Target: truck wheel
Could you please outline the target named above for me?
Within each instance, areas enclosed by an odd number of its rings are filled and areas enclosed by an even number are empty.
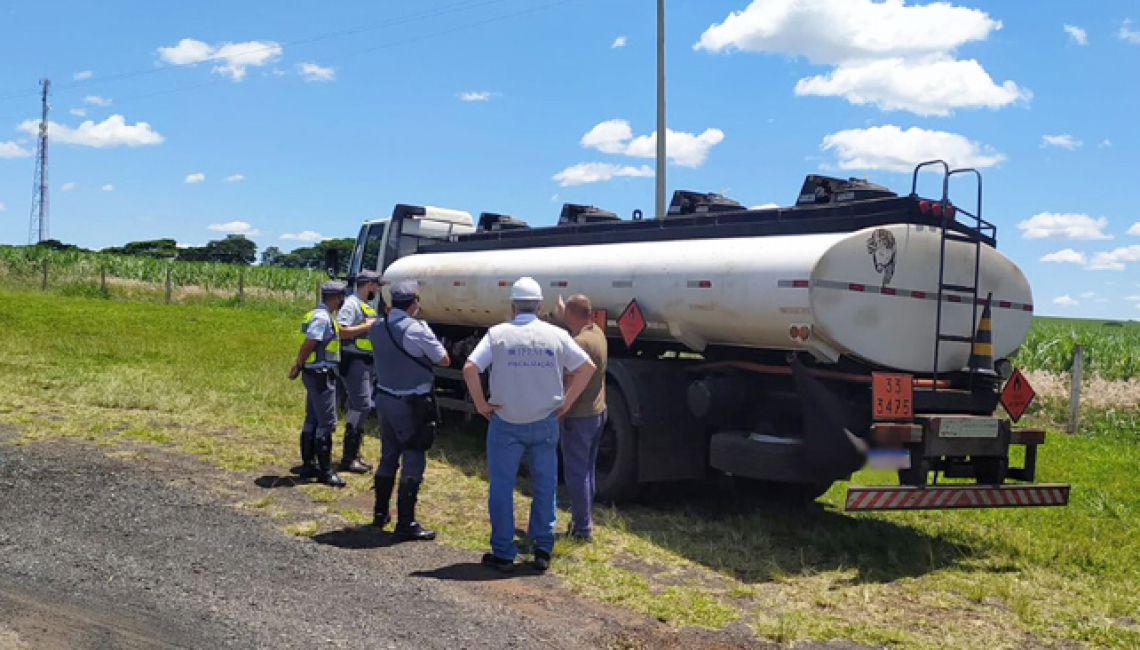
[[[595,500],[602,502],[612,502],[627,501],[636,497],[639,491],[639,485],[637,479],[637,449],[636,434],[629,415],[629,411],[624,395],[614,384],[607,384],[607,420],[601,436],[596,467],[596,491]]]

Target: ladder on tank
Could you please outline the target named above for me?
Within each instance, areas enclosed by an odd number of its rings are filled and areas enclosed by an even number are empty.
[[[940,201],[932,207],[935,216],[939,219],[940,235],[940,248],[938,264],[938,289],[937,294],[932,391],[938,391],[939,362],[942,342],[973,344],[977,335],[979,303],[978,288],[980,271],[981,249],[983,239],[996,240],[996,226],[982,219],[982,180],[980,172],[972,168],[951,169],[944,160],[932,160],[917,165],[913,171],[911,196],[917,199],[917,180],[921,169],[926,166],[939,165],[943,168],[942,191]],[[974,251],[974,265],[971,282],[967,284],[946,283],[945,260],[948,240],[972,244]],[[943,333],[943,302],[961,303],[968,296],[972,306],[971,329],[969,336]],[[958,174],[972,174],[976,177],[977,195],[974,213],[950,203],[948,195],[950,178]],[[970,366],[970,387],[972,388],[975,368]],[[970,219],[964,223],[957,219],[958,212]]]

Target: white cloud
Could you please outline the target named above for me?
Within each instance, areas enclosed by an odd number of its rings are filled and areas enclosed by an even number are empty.
[[[224,178],[225,182],[230,183],[235,183],[244,180],[244,175],[240,174],[233,174]]]
[[[297,65],[297,69],[306,82],[326,82],[335,80],[335,70],[331,67],[324,67],[312,62],[305,62]]]
[[[1122,40],[1134,44],[1140,44],[1140,31],[1134,30],[1131,27],[1131,19],[1125,19],[1118,33],[1118,37]]]
[[[205,173],[194,173],[188,174],[185,178],[185,183],[190,184],[194,184],[199,183],[205,180]]]
[[[758,210],[773,209],[781,207],[778,203],[774,203],[768,202],[770,203],[765,203],[760,205],[754,206],[749,209],[753,210]]]
[[[1090,299],[1096,296],[1096,292],[1094,291],[1086,291],[1081,294],[1080,297],[1084,299]]]
[[[794,93],[803,96],[809,95],[842,97],[854,105],[874,104],[884,111],[903,110],[924,116],[947,116],[955,109],[1000,108],[1015,102],[1028,100],[1032,95],[1011,81],[996,85],[980,64],[973,60],[959,61],[949,57],[937,56],[915,61],[899,58],[843,63],[827,74],[798,80]]]
[[[1043,135],[1041,147],[1046,147],[1051,146],[1064,148],[1072,151],[1082,146],[1083,142],[1068,134],[1063,134],[1059,135]]]
[[[89,79],[93,76],[93,72],[89,70],[85,71],[78,72],[73,75],[73,79],[79,81]]]
[[[183,39],[175,46],[157,48],[157,56],[164,62],[175,65],[190,65],[209,61],[218,63],[211,70],[216,73],[229,76],[233,81],[240,81],[245,77],[247,68],[264,66],[277,60],[282,55],[283,49],[278,43],[270,41],[251,41],[239,43],[226,42],[214,45],[193,39]]]
[[[1009,80],[998,85],[976,60],[956,60],[954,50],[967,43],[985,40],[1003,25],[982,11],[941,2],[908,7],[902,0],[877,1],[871,0],[755,0],[743,10],[734,13],[706,30],[693,48],[713,52],[747,51],[806,58],[812,64],[833,67],[828,74],[800,79],[795,88],[796,95],[840,96],[855,104],[875,104],[883,110],[906,110],[922,115],[946,115],[955,109],[998,108],[1029,100],[1033,94]]]
[[[1140,222],[1136,222],[1131,226],[1127,232],[1128,235],[1140,236]]]
[[[99,123],[89,120],[82,122],[76,129],[49,121],[49,135],[54,142],[99,148],[108,148],[122,146],[132,147],[158,144],[164,141],[163,136],[153,130],[147,122],[139,122],[134,125],[127,125],[122,115],[115,114]],[[39,120],[26,120],[16,128],[34,136],[39,133]]]
[[[652,177],[654,173],[653,169],[646,165],[637,167],[595,162],[593,163],[581,163],[567,168],[556,174],[552,178],[560,183],[563,187],[610,180],[615,177]]]
[[[1098,252],[1094,254],[1085,270],[1124,271],[1128,262],[1140,262],[1140,245],[1123,246],[1108,252]]]
[[[629,122],[621,119],[613,119],[597,124],[581,138],[580,143],[583,147],[596,149],[604,153],[619,154],[641,158],[654,158],[656,154],[656,133],[634,137]],[[679,166],[696,168],[703,164],[712,148],[724,140],[724,132],[714,128],[710,128],[698,135],[666,129],[666,156]]]
[[[307,242],[317,242],[330,239],[317,232],[309,230],[306,230],[299,233],[286,233],[281,235],[279,239]]]
[[[1079,302],[1073,299],[1068,295],[1064,295],[1053,299],[1053,303],[1067,308],[1072,307],[1078,306]]]
[[[1131,301],[1140,302],[1140,294],[1129,296],[1123,298],[1127,301]]]
[[[468,91],[459,93],[458,96],[461,101],[468,102],[475,102],[488,101],[492,98],[492,93],[488,91]]]
[[[239,234],[247,236],[261,235],[261,231],[252,227],[250,223],[242,221],[231,221],[231,222],[216,224],[210,224],[207,228],[212,231],[222,232],[229,234]]]
[[[1040,262],[1065,263],[1072,263],[1082,265],[1087,264],[1087,258],[1085,254],[1074,250],[1070,248],[1067,248],[1056,252],[1047,254],[1040,258]]]
[[[87,113],[86,109],[82,108],[73,108],[69,110],[70,114],[77,117],[85,117]]]
[[[1087,44],[1087,31],[1077,26],[1066,24],[1063,27],[1064,32],[1068,34],[1076,44],[1083,46]]]
[[[65,192],[70,191],[74,189],[76,184],[73,182],[66,182],[60,187],[61,191]]]
[[[990,167],[1005,160],[1004,156],[987,145],[972,141],[961,135],[912,127],[904,131],[892,124],[878,127],[843,130],[824,137],[821,150],[835,152],[839,169],[885,170],[900,172],[911,172],[916,164],[927,160],[940,159],[947,161],[952,167]]]
[[[107,107],[112,104],[112,100],[95,95],[89,95],[84,98],[85,103],[101,107]]]
[[[627,37],[623,35],[616,38],[612,43],[611,48],[621,48],[627,46]]]
[[[6,211],[6,206],[4,203],[0,202],[0,212],[2,212]]]
[[[1023,239],[1053,239],[1098,240],[1111,239],[1111,235],[1104,234],[1103,229],[1107,227],[1107,221],[1106,217],[1093,218],[1086,214],[1064,213],[1052,213],[1044,212],[1035,215],[1029,219],[1021,222],[1017,226],[1023,233]]]
[[[1108,148],[1112,147],[1112,142],[1108,139],[1104,139],[1098,146],[1101,148]]]
[[[114,186],[111,184],[106,184],[100,189],[105,192],[110,192],[114,190]]]
[[[27,157],[32,155],[32,151],[24,148],[15,142],[0,142],[0,159]],[[39,122],[35,121],[36,129],[38,133]]]

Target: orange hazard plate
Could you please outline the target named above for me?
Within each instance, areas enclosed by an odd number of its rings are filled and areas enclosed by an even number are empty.
[[[872,403],[873,419],[878,420],[908,420],[913,419],[913,375],[898,373],[872,373]]]

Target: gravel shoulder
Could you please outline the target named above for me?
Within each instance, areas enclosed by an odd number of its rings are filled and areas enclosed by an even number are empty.
[[[617,609],[583,600],[558,587],[557,577],[525,574],[504,580],[478,566],[478,554],[437,544],[386,545],[383,537],[361,529],[328,534],[321,541],[283,534],[281,517],[238,506],[265,493],[244,476],[223,472],[190,457],[148,449],[143,460],[92,443],[55,440],[18,444],[13,430],[0,431],[0,597],[0,648],[251,648],[300,644],[315,647],[533,648],[628,647],[758,647],[746,628],[721,632],[676,629]],[[309,500],[297,492],[292,491],[299,504]]]

